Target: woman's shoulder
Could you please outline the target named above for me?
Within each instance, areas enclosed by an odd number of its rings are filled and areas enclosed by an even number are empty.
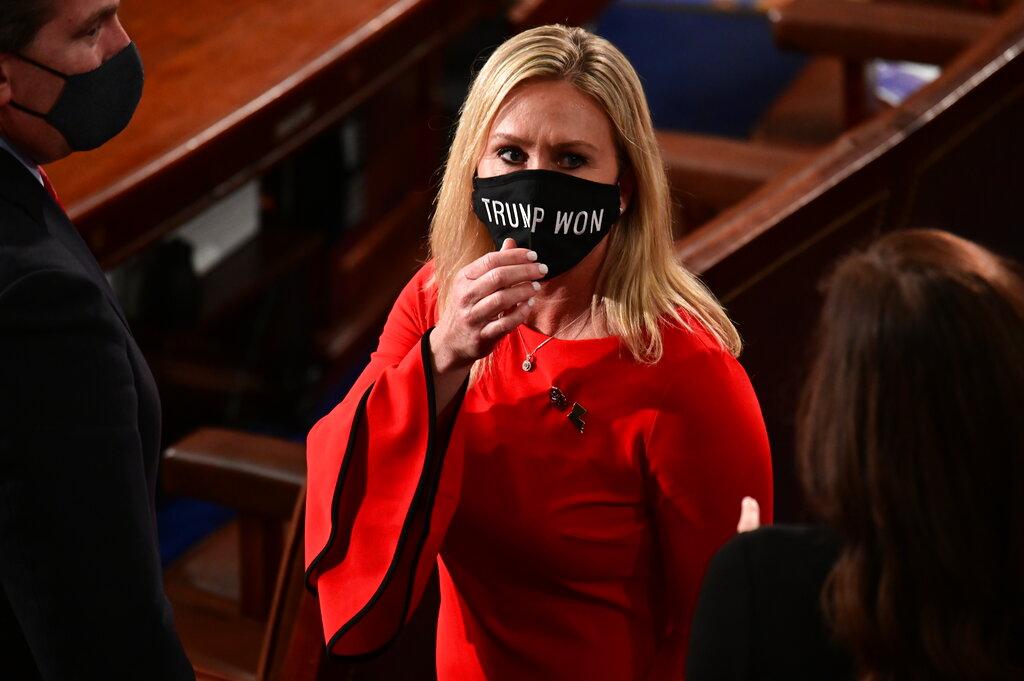
[[[683,309],[677,310],[679,318],[675,319],[668,315],[663,316],[661,320],[661,331],[663,350],[662,356],[657,365],[658,370],[668,375],[674,375],[696,378],[702,377],[710,381],[718,382],[722,379],[745,375],[737,360],[704,323],[694,315]]]
[[[662,316],[662,335],[667,357],[685,358],[696,355],[721,355],[732,356],[706,324],[695,315],[684,308],[676,309],[679,319],[674,319],[668,315]]]

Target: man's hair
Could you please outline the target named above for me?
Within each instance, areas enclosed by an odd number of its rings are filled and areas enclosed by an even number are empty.
[[[32,41],[42,26],[52,18],[55,0],[0,0],[0,53],[18,53],[25,49]]]

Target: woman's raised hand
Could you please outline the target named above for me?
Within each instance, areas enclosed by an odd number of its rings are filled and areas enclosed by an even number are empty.
[[[443,375],[451,370],[468,369],[475,361],[487,356],[499,341],[527,319],[534,296],[541,287],[536,281],[547,273],[547,265],[536,263],[537,253],[523,248],[516,248],[514,240],[506,239],[500,250],[488,253],[465,267],[458,273],[451,294],[451,304],[438,322],[430,338],[435,370]]]

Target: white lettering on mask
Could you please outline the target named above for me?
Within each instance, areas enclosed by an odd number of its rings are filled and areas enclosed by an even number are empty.
[[[500,202],[496,200],[481,198],[483,204],[489,220],[496,225],[500,225],[514,229],[518,228],[536,230],[536,226],[543,218],[545,210],[539,207],[534,208],[529,204]]]
[[[576,235],[581,235],[587,232],[593,233],[601,231],[603,225],[604,209],[597,211],[580,211],[564,212],[560,211],[556,212],[556,225],[554,231],[555,235],[563,233],[567,235],[571,232]]]
[[[533,219],[531,228],[531,232],[535,232],[538,223],[543,220],[545,214],[545,210],[539,206],[533,209]]]
[[[556,225],[554,233],[556,235],[563,232],[568,235],[573,213],[564,213],[561,211],[556,211]]]
[[[522,227],[525,229],[530,226],[531,216],[531,206],[528,204],[518,204],[522,218]]]

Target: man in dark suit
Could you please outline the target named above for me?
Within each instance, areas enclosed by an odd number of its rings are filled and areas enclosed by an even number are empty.
[[[0,679],[139,679],[194,679],[194,675],[173,627],[171,610],[164,593],[157,547],[153,501],[160,442],[160,404],[154,381],[101,269],[64,213],[39,166],[76,151],[99,146],[126,126],[141,95],[142,71],[138,55],[117,18],[117,0],[1,0],[0,5],[0,652]]]

